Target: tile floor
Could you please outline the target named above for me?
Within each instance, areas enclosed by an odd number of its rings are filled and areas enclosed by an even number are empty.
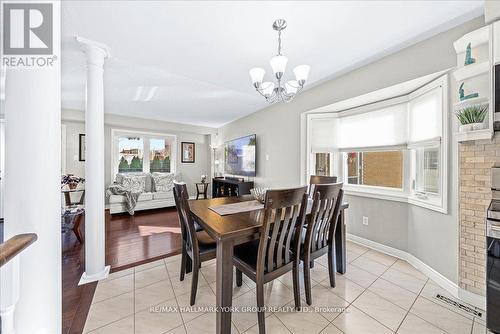
[[[423,274],[405,262],[348,241],[347,250],[348,267],[346,275],[337,275],[337,285],[334,289],[329,286],[326,257],[318,259],[312,273],[313,285],[313,306],[306,312],[297,312],[293,310],[292,274],[285,275],[273,283],[271,291],[266,293],[266,305],[275,308],[267,314],[266,323],[267,333],[273,334],[290,333],[354,333],[359,334],[378,333],[445,333],[470,334],[485,333],[484,318],[480,318],[447,305],[434,297],[438,293],[453,298]],[[86,322],[84,333],[100,334],[109,333],[150,333],[215,333],[215,314],[202,308],[215,305],[215,262],[209,262],[202,266],[195,309],[189,309],[190,274],[183,282],[179,281],[180,256],[169,258],[111,274],[109,278],[99,282]],[[233,307],[256,306],[255,288],[254,283],[244,277],[243,287],[234,287]],[[256,313],[233,313],[233,333],[258,333]]]

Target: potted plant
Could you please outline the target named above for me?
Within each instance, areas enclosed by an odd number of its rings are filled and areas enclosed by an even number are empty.
[[[484,120],[488,112],[488,105],[470,105],[472,106],[467,106],[461,109],[456,112],[456,116],[461,124],[459,130],[461,132],[471,131],[484,129]]]
[[[79,177],[72,174],[65,174],[67,175],[62,175],[61,182],[61,188],[65,186],[66,184],[69,188],[70,189],[74,189],[79,185],[77,184],[82,183],[85,181],[84,178]]]

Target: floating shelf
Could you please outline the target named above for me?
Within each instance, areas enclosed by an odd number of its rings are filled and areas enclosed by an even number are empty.
[[[459,142],[471,141],[475,140],[490,139],[493,137],[492,129],[481,129],[483,130],[479,130],[464,132],[459,132],[455,133],[456,139]]]
[[[489,42],[489,26],[484,27],[476,30],[465,35],[453,43],[454,47],[457,54],[466,52],[466,48],[469,42],[472,48],[478,47],[480,45],[485,44]]]
[[[488,60],[484,62],[471,64],[466,66],[461,67],[454,71],[453,73],[457,81],[462,81],[466,79],[472,78],[483,74],[488,74],[490,69],[490,64]]]
[[[478,98],[473,98],[465,100],[459,102],[454,104],[454,108],[455,110],[463,108],[467,106],[474,105],[478,105],[489,104],[489,99],[485,97],[476,97]]]

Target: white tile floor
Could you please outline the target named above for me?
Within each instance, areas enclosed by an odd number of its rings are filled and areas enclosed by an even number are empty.
[[[270,294],[266,294],[266,304],[276,308],[267,314],[266,323],[267,333],[273,334],[290,333],[354,333],[358,334],[377,333],[400,333],[404,334],[425,333],[476,334],[485,332],[484,320],[446,304],[434,297],[438,293],[453,298],[423,274],[405,262],[348,241],[348,266],[346,275],[337,275],[337,286],[333,289],[329,285],[326,257],[318,259],[312,273],[313,285],[313,307],[307,312],[297,312],[293,310],[293,296],[291,273],[274,282]],[[125,334],[130,333],[215,333],[215,314],[202,308],[215,305],[215,265],[213,261],[204,264],[201,271],[195,309],[189,309],[190,274],[183,282],[179,281],[180,256],[176,256],[112,274],[108,279],[99,282],[85,326],[84,333],[100,334],[109,333]],[[234,287],[233,306],[241,307],[256,306],[255,285],[244,276],[243,287]],[[233,333],[258,333],[256,313],[233,313]],[[303,285],[301,291],[304,295]]]

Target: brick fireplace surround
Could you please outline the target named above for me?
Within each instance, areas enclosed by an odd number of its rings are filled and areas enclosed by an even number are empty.
[[[500,135],[491,140],[480,140],[467,142],[459,144],[460,206],[459,273],[459,287],[473,293],[483,296],[485,295],[485,280],[486,242],[485,238],[486,230],[486,211],[491,199],[491,167],[496,164],[500,166]]]

